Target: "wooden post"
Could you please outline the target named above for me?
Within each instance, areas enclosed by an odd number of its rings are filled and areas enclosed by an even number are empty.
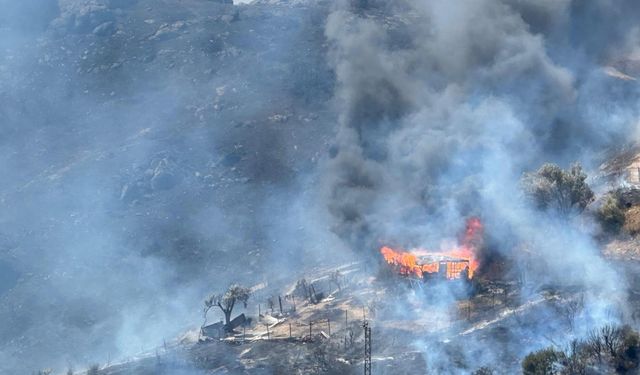
[[[283,311],[282,304],[281,296],[279,294],[278,298],[279,302],[279,308],[281,315]]]
[[[309,322],[309,334],[311,340],[312,334],[312,322]]]
[[[293,294],[290,296],[292,297],[293,305],[293,310],[295,313],[296,309],[295,296],[294,294]]]
[[[243,343],[245,342],[246,336],[246,325],[243,324]]]
[[[327,319],[328,327],[328,335],[331,335],[331,329],[330,318]]]
[[[289,323],[289,338],[292,338],[292,326],[290,322]]]

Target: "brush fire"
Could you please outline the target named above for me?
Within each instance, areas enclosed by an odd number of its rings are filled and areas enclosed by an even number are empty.
[[[380,251],[385,261],[389,264],[402,276],[415,277],[426,280],[438,278],[443,278],[448,280],[461,279],[471,279],[478,267],[477,252],[482,242],[483,226],[479,218],[470,218],[467,222],[466,229],[464,234],[456,247],[442,251],[431,251],[424,249],[415,249],[408,251],[397,250],[387,246],[383,246]]]

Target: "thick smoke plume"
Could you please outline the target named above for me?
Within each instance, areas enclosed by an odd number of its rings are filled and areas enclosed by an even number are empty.
[[[232,281],[252,286],[267,280],[277,289],[285,270],[300,269],[329,253],[338,259],[343,249],[320,231],[313,196],[307,191],[331,130],[318,125],[327,124],[325,104],[332,94],[332,79],[324,60],[322,18],[326,11],[286,5],[237,6],[214,1],[88,0],[0,0],[0,304],[0,373],[28,373],[50,367],[62,372],[68,365],[80,370],[94,363],[113,363],[171,342],[202,323],[202,302],[209,293],[222,291]]]
[[[337,79],[335,100],[340,124],[335,152],[326,169],[326,194],[334,221],[333,230],[359,250],[376,254],[382,240],[410,247],[437,248],[443,236],[455,237],[469,216],[482,216],[495,249],[514,261],[514,273],[522,272],[531,291],[545,284],[577,286],[587,291],[587,306],[576,324],[583,333],[590,325],[605,322],[613,315],[624,314],[624,284],[600,257],[587,223],[576,223],[534,210],[521,194],[520,183],[523,172],[536,169],[545,161],[565,165],[578,160],[592,170],[601,162],[602,150],[622,145],[637,133],[638,86],[607,75],[605,67],[630,57],[637,49],[637,27],[630,19],[639,10],[636,3],[549,1],[407,1],[392,2],[376,1],[339,3],[328,17],[325,33],[331,45],[330,58]],[[439,361],[445,361],[428,341],[417,346],[425,348],[429,368],[437,372]],[[540,337],[539,326],[526,334]],[[539,316],[554,316],[551,312],[541,311]]]

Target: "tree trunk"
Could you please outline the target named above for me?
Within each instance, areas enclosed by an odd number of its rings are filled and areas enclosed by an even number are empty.
[[[228,325],[230,323],[231,319],[231,310],[227,310],[229,311],[224,311],[225,319],[225,324]]]

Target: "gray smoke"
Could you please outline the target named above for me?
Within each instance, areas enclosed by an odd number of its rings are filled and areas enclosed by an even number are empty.
[[[514,273],[527,275],[524,301],[546,282],[589,289],[584,315],[576,318],[577,333],[609,318],[609,307],[624,311],[614,300],[626,288],[601,259],[588,231],[590,223],[569,224],[534,211],[521,199],[518,184],[521,174],[549,160],[565,165],[577,159],[589,168],[597,167],[602,150],[637,135],[637,85],[605,75],[603,65],[621,66],[638,52],[637,4],[632,1],[442,1],[282,2],[235,6],[214,1],[88,0],[0,0],[0,359],[1,373],[24,373],[51,366],[60,369],[114,361],[154,347],[200,323],[202,298],[232,281],[250,285],[269,279],[274,286],[300,277],[306,268],[350,257],[350,249],[375,260],[380,243],[438,248],[443,240],[454,240],[469,215],[481,216],[497,250],[514,260]],[[449,364],[436,339],[426,338],[415,346],[426,354],[431,370]],[[559,256],[575,265],[570,271],[555,262],[528,264],[518,242],[549,260]],[[512,336],[536,335],[555,313],[541,310],[535,323]],[[444,321],[455,296],[446,289],[436,303]],[[420,296],[409,295],[414,315],[420,315]],[[471,343],[464,354],[475,358],[483,345]]]
[[[576,318],[577,335],[584,334],[588,327],[612,320],[611,311],[624,314],[624,283],[601,257],[592,237],[592,224],[566,221],[534,211],[522,197],[519,184],[522,174],[548,161],[566,165],[575,160],[593,170],[602,160],[603,150],[622,145],[638,131],[638,86],[605,75],[604,67],[629,58],[637,49],[637,29],[630,15],[639,12],[635,3],[548,1],[394,1],[340,2],[328,18],[325,33],[331,44],[330,60],[337,76],[335,104],[340,118],[335,154],[327,165],[325,191],[334,220],[333,230],[357,249],[375,254],[382,241],[408,248],[419,246],[438,249],[442,238],[453,238],[463,227],[466,216],[481,216],[497,250],[515,262],[514,273],[525,273],[530,290],[523,293],[525,301],[542,285],[577,286],[588,292],[584,314]],[[439,343],[427,340],[416,345],[424,350],[430,370],[451,369],[444,353],[437,354]],[[540,322],[551,326],[552,311],[539,311]],[[540,337],[543,325],[535,325],[524,337]],[[472,345],[462,351],[477,361],[478,348]],[[544,260],[539,263],[528,261],[530,253]],[[491,354],[483,359],[491,363]]]
[[[332,132],[319,124],[328,124],[325,104],[332,94],[332,78],[323,58],[324,31],[316,26],[326,10],[285,5],[238,6],[208,1],[175,2],[98,0],[22,1],[0,1],[0,284],[0,373],[28,373],[48,367],[63,371],[68,364],[79,370],[95,363],[117,362],[142,351],[149,351],[201,324],[202,301],[209,293],[222,291],[231,281],[251,286],[269,279],[276,289],[285,271],[300,270],[328,251],[340,256],[344,247],[324,234],[318,218],[324,214],[308,189],[315,184],[314,170]],[[210,321],[221,317],[212,312]]]

